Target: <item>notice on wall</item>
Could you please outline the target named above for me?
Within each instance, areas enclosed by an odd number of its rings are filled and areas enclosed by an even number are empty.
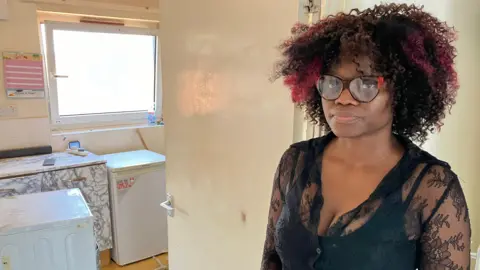
[[[13,52],[4,52],[3,55],[4,81],[6,92],[8,98],[45,98],[45,87],[44,68],[41,54]]]

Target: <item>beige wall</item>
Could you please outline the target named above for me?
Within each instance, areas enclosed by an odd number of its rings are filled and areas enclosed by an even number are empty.
[[[48,145],[50,141],[50,131],[48,123],[48,115],[47,104],[45,100],[7,100],[3,82],[3,63],[0,67],[0,106],[13,104],[18,106],[18,116],[13,119],[8,119],[0,118],[0,149],[8,149],[33,146]],[[18,1],[9,1],[9,20],[0,22],[0,51],[19,51],[36,53],[40,51],[40,47],[36,15],[36,9],[35,5],[22,3]]]
[[[480,22],[480,0],[464,0],[452,2],[448,7],[449,20],[459,32],[459,39],[457,43],[458,54],[457,65],[461,86],[457,100],[457,104],[453,107],[452,114],[448,116],[445,125],[437,137],[437,155],[450,163],[460,178],[466,195],[471,217],[473,236],[473,246],[475,250],[480,244],[480,196],[475,192],[480,189],[480,167],[478,163],[480,159],[480,122],[477,117],[480,113],[480,107],[477,102],[480,100],[479,81],[480,67],[478,63],[480,59],[480,33],[478,29]]]
[[[120,129],[75,133],[70,133],[63,135],[51,135],[48,114],[47,99],[27,100],[14,100],[6,98],[3,82],[3,70],[0,64],[0,106],[14,104],[18,109],[18,115],[12,118],[0,118],[0,150],[46,145],[52,145],[55,151],[63,151],[66,147],[69,140],[80,140],[83,146],[90,151],[100,154],[139,149],[143,149],[143,143],[136,129]],[[37,53],[41,51],[37,20],[37,3],[25,3],[18,0],[10,0],[9,5],[9,20],[0,22],[0,51],[19,51]],[[111,10],[104,2],[98,5],[77,7],[62,5],[55,5],[56,0],[37,2],[51,2],[47,5],[42,3],[39,8],[43,10],[50,8],[60,11],[67,11],[80,8],[83,13],[90,14],[132,18],[141,17],[145,19],[158,18],[158,14],[152,11],[141,13],[139,8],[132,7],[130,11],[125,11],[125,5],[111,5]],[[140,128],[140,133],[145,143],[149,149],[160,153],[164,153],[163,127]],[[138,2],[134,0],[122,0],[123,3],[131,2],[138,6]],[[142,1],[148,3],[153,1]]]
[[[148,149],[155,152],[164,154],[164,126],[158,126],[156,127],[152,127],[136,129],[129,128],[112,130],[102,130],[80,133],[82,132],[58,134],[52,136],[52,146],[55,151],[61,151],[67,148],[68,142],[78,140],[81,142],[82,146],[97,154],[103,154],[135,150],[144,149],[143,142]]]

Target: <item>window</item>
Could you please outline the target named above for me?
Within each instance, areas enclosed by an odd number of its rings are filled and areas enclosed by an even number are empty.
[[[122,26],[100,25],[84,23],[73,23],[45,22],[42,26],[45,50],[50,104],[51,121],[54,126],[95,124],[116,122],[129,123],[146,119],[147,113],[158,101],[156,77],[157,71],[157,34],[155,29],[132,28]]]

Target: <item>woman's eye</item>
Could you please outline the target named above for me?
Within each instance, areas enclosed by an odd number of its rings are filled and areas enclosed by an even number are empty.
[[[364,89],[369,89],[376,88],[378,84],[378,83],[372,80],[364,80],[362,83],[361,87]]]
[[[328,86],[331,88],[335,88],[339,86],[341,84],[336,80],[331,80],[328,82]]]

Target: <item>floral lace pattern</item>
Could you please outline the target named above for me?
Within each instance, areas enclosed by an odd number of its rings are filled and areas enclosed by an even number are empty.
[[[296,144],[289,148],[282,157],[275,175],[261,270],[273,270],[280,269],[289,270],[378,269],[465,270],[470,269],[470,223],[465,198],[457,176],[452,172],[448,164],[437,159],[422,150],[406,139],[399,137],[406,149],[404,157],[385,177],[367,200],[354,209],[346,213],[327,229],[325,236],[319,236],[320,211],[323,205],[322,187],[320,177],[322,150],[335,136],[331,133],[324,137]]]

